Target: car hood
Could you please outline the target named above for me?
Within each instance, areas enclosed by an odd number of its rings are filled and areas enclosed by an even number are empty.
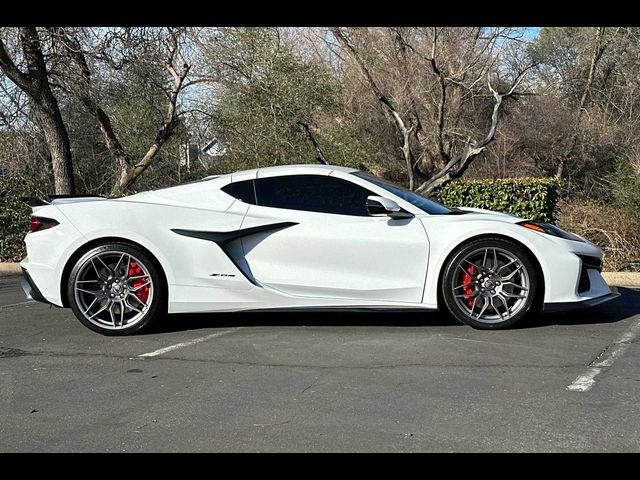
[[[514,223],[524,220],[523,218],[508,213],[502,212],[498,212],[485,209],[476,208],[470,207],[457,207],[457,209],[474,215],[481,215],[485,218],[489,218],[498,220],[503,221],[508,221]]]

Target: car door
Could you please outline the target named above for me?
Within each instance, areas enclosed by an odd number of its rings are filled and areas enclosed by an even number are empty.
[[[261,178],[259,173],[255,182],[256,204],[250,206],[242,226],[243,230],[272,221],[283,225],[274,230],[242,238],[242,246],[246,263],[254,278],[262,284],[290,295],[310,297],[352,299],[371,304],[394,302],[421,302],[428,260],[428,238],[418,218],[398,219],[370,216],[366,209],[366,196],[376,194],[361,186],[343,179],[326,174],[301,174]]]

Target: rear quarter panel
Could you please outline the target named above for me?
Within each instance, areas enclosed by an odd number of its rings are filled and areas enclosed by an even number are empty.
[[[78,237],[66,242],[66,246],[57,258],[56,276],[60,282],[64,266],[78,249],[91,242],[109,238],[123,239],[139,244],[150,252],[160,263],[169,284],[170,304],[173,299],[173,286],[185,286],[232,289],[246,289],[252,287],[241,274],[231,277],[212,277],[211,273],[232,273],[237,269],[216,243],[175,234],[172,229],[184,229],[214,231],[234,230],[240,227],[247,207],[231,198],[222,210],[217,210],[117,200],[61,205],[60,211],[68,221],[79,233]]]

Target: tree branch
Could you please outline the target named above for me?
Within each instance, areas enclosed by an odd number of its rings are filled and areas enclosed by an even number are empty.
[[[0,67],[9,79],[14,83],[22,90],[29,94],[30,96],[34,96],[35,90],[32,85],[30,77],[24,73],[17,67],[9,56],[5,48],[5,45],[0,37]]]
[[[316,138],[314,134],[311,130],[308,124],[300,121],[297,123],[304,129],[313,145],[316,153],[316,158],[318,162],[322,164],[329,165],[329,163],[326,159]]]
[[[331,31],[338,42],[341,46],[357,64],[361,73],[365,78],[369,86],[381,104],[386,108],[393,118],[399,133],[402,138],[402,146],[400,147],[405,163],[409,180],[409,188],[413,190],[414,184],[414,174],[412,156],[410,145],[410,138],[415,126],[407,126],[407,124],[400,114],[397,107],[381,90],[356,50],[349,40],[338,27],[331,27]]]
[[[527,71],[534,67],[534,63],[524,68],[516,77],[506,93],[500,94],[492,85],[487,73],[487,84],[488,88],[495,100],[494,106],[492,112],[490,125],[486,135],[481,139],[465,147],[462,153],[451,158],[440,171],[424,182],[416,189],[416,192],[424,195],[428,195],[450,181],[461,176],[466,170],[474,159],[494,140],[498,122],[499,112],[504,100],[514,95],[516,89],[524,77]]]
[[[65,33],[59,33],[65,47],[71,58],[79,69],[81,81],[72,85],[71,89],[85,107],[90,114],[94,116],[102,133],[107,148],[115,158],[121,169],[131,164],[129,156],[125,149],[120,142],[114,130],[110,119],[107,113],[99,106],[91,92],[91,73],[87,62],[79,41],[76,37]]]

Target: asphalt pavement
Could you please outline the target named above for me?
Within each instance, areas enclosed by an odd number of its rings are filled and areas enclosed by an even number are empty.
[[[620,298],[591,309],[536,317],[521,327],[503,331],[478,331],[433,312],[249,313],[168,316],[154,332],[127,337],[104,337],[83,327],[69,311],[25,300],[16,276],[0,279],[0,452],[137,452],[141,451],[268,452],[499,452],[526,451],[579,452],[640,451],[640,291],[622,287]]]

